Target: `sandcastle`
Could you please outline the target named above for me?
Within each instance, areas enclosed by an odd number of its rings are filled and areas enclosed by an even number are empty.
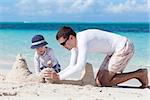
[[[18,54],[16,58],[16,60],[13,65],[11,70],[10,71],[6,76],[5,80],[3,81],[8,82],[18,82],[16,83],[25,82],[34,82],[43,83],[44,81],[45,80],[41,77],[35,74],[31,74],[33,73],[29,71],[26,61],[22,56],[21,54]]]
[[[55,81],[50,79],[46,79],[46,81],[42,76],[34,74],[30,71],[29,71],[26,61],[22,56],[21,54],[18,54],[10,72],[4,76],[5,75],[1,75],[0,77],[1,81],[8,82],[13,82],[18,83],[23,82],[25,83],[30,82],[43,83],[47,82],[48,83],[63,84],[67,84],[80,85],[85,85],[89,84],[91,85],[95,85],[94,75],[92,65],[88,63],[87,63],[83,74],[82,75],[80,80],[67,80]]]

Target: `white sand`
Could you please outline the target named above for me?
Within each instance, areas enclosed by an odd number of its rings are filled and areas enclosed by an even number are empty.
[[[73,85],[57,84],[38,83],[23,83],[21,84],[1,82],[0,85],[0,100],[13,100],[11,99],[18,100],[32,100],[36,98],[36,100],[50,99],[63,100],[125,100],[129,99],[138,100],[149,100],[150,96],[150,89],[144,89],[128,88],[110,87],[95,87],[90,85],[82,86]]]
[[[133,88],[129,87],[96,87],[91,85],[79,86],[81,85],[62,84],[58,84],[44,83],[40,83],[36,81],[32,81],[26,82],[26,77],[25,79],[24,76],[25,76],[29,77],[30,76],[25,74],[31,73],[25,68],[27,67],[23,60],[16,60],[16,61],[13,66],[11,71],[10,71],[0,70],[0,72],[5,72],[5,76],[7,72],[8,73],[9,73],[7,77],[6,76],[7,81],[0,81],[0,100],[43,100],[48,99],[48,100],[52,99],[57,100],[149,100],[150,96],[150,89],[146,88],[146,89]],[[22,81],[23,78],[25,81]],[[84,79],[88,79],[90,78],[86,78]]]

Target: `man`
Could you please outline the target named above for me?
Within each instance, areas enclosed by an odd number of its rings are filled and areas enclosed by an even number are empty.
[[[112,33],[96,29],[89,29],[82,31],[77,34],[74,32],[72,28],[63,26],[58,32],[56,36],[56,38],[62,46],[70,51],[71,51],[71,58],[69,66],[57,74],[57,73],[53,74],[49,72],[45,73],[45,77],[50,77],[56,80],[63,80],[75,73],[82,70],[85,66],[88,52],[92,52],[103,53],[107,55],[100,68],[97,74],[96,79],[96,83],[97,85],[108,86],[114,86],[118,84],[134,78],[138,79],[141,83],[141,87],[144,88],[148,86],[148,84],[147,69],[139,69],[135,71],[127,73],[122,73],[127,64],[133,55],[134,53],[134,47],[132,43],[128,38]]]

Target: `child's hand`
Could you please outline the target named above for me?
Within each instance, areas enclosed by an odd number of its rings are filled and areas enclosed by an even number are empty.
[[[47,78],[53,79],[53,76],[55,80],[56,74],[55,76],[56,73],[54,69],[52,68],[45,68],[40,72],[40,76],[44,77],[42,78],[46,78],[49,79]]]
[[[52,72],[51,68],[45,68],[42,70],[41,71],[39,75],[44,78],[44,76],[45,78],[44,73],[51,72]]]
[[[53,65],[51,60],[50,59],[47,63],[48,67],[51,68],[52,66]]]

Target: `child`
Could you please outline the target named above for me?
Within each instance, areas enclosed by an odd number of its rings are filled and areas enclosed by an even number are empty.
[[[42,69],[43,70],[45,68],[49,67],[54,69],[54,71],[58,73],[59,71],[60,73],[61,68],[57,60],[54,55],[54,53],[52,49],[52,48],[47,47],[45,46],[49,43],[47,43],[42,35],[37,35],[33,36],[32,40],[32,44],[31,49],[36,49],[36,51],[34,57],[34,62],[35,70],[36,74],[40,73]]]

